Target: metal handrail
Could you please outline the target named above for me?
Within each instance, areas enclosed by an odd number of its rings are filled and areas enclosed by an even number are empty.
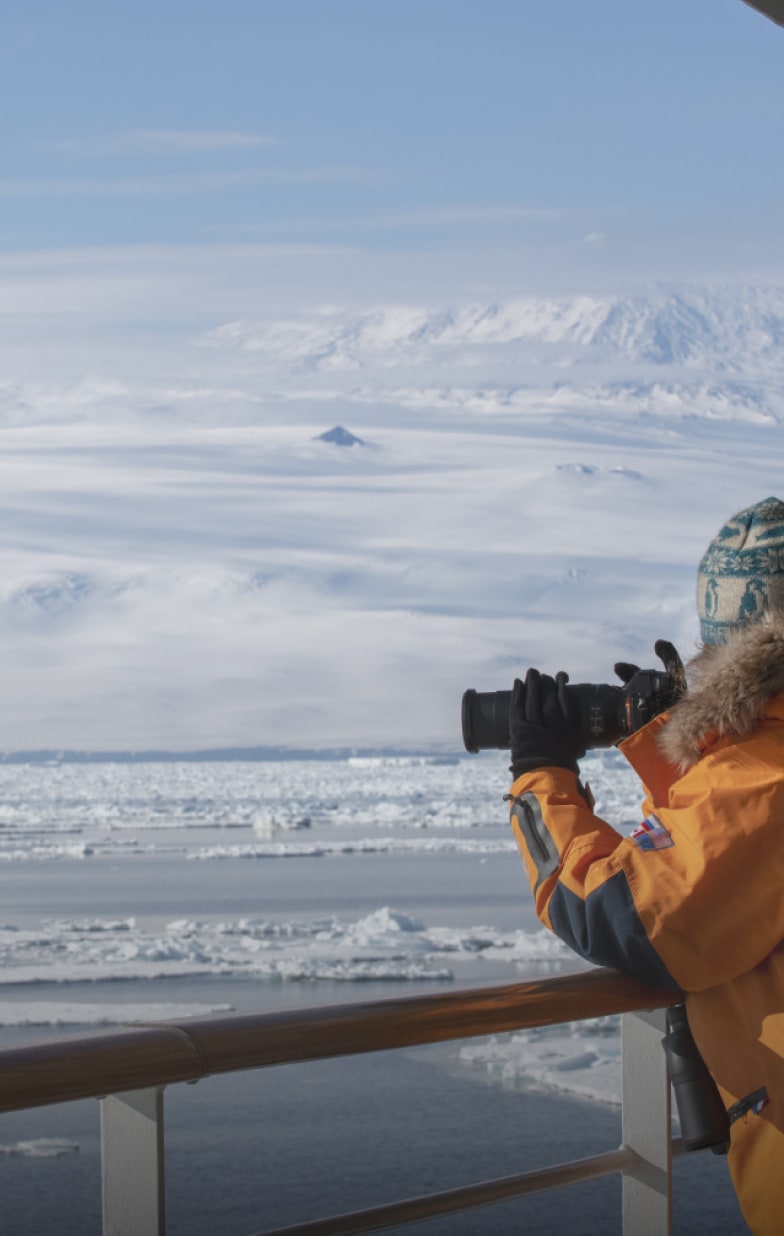
[[[536,1193],[560,1188],[630,1170],[640,1159],[628,1146],[623,1145],[614,1150],[554,1166],[385,1205],[257,1233],[251,1236],[358,1236],[462,1212],[468,1209],[500,1203]]]
[[[621,1014],[623,1091],[621,1147],[589,1158],[290,1227],[266,1236],[356,1236],[617,1172],[623,1175],[624,1232],[671,1233],[671,1156],[680,1148],[671,1141],[669,1093],[663,1054],[658,1048],[663,1028],[662,1009],[684,998],[678,990],[652,988],[610,970],[596,969],[572,975],[503,986],[277,1013],[190,1019],[182,1023],[138,1023],[114,1030],[0,1050],[0,1111],[9,1111],[100,1096],[104,1232],[117,1236],[165,1236],[163,1088],[174,1082],[193,1082],[210,1075],[465,1038]]]
[[[265,1014],[245,1014],[189,1019],[181,1023],[137,1023],[118,1030],[15,1047],[0,1051],[0,1111],[9,1111],[201,1079],[216,1074],[465,1038],[672,1005],[683,998],[677,990],[652,988],[608,969],[594,969],[578,974],[489,988]]]

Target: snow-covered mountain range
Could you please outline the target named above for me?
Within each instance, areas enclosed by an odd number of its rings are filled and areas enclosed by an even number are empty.
[[[413,364],[453,364],[455,351],[464,352],[464,364],[475,364],[486,348],[504,348],[508,359],[546,365],[601,363],[708,368],[714,373],[756,375],[761,367],[780,373],[784,365],[784,288],[665,288],[634,296],[513,299],[499,304],[472,304],[460,307],[383,306],[359,313],[328,306],[308,315],[271,322],[237,321],[226,323],[205,335],[205,345],[255,352],[276,365],[284,361],[303,371],[336,371]]]

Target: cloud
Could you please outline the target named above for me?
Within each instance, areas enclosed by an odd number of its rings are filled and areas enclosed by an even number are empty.
[[[132,151],[155,152],[176,152],[235,151],[279,144],[278,139],[264,134],[227,130],[139,130],[98,138],[65,139],[48,144],[48,149],[80,155],[109,154]]]
[[[120,178],[64,177],[50,179],[24,178],[0,178],[0,198],[50,197],[146,197],[195,194],[262,184],[298,184],[340,182],[366,182],[378,179],[378,173],[354,168],[328,167],[304,168],[245,169],[221,172],[181,173]]]
[[[596,680],[618,654],[638,656],[663,634],[679,640],[691,616],[693,565],[725,510],[739,509],[750,485],[759,487],[758,442],[716,454],[716,434],[701,448],[699,436],[686,436],[684,451],[674,451],[669,433],[645,427],[644,477],[634,470],[640,444],[608,446],[610,422],[561,423],[551,434],[502,433],[460,416],[457,428],[422,413],[407,429],[349,423],[376,441],[378,450],[357,454],[314,442],[310,423],[229,425],[219,403],[210,429],[142,418],[120,430],[107,424],[52,426],[45,435],[16,432],[0,466],[6,511],[0,617],[6,660],[0,746],[195,747],[280,742],[310,746],[441,742],[458,746],[461,690],[506,688],[517,664],[567,665],[577,680]],[[780,469],[780,451],[771,458],[768,477]],[[650,520],[651,494],[658,503],[655,525]]]
[[[64,345],[62,330],[68,329],[68,355],[74,357],[72,328],[53,325],[53,319],[72,318],[85,342],[78,373],[94,369],[99,349],[108,344],[122,356],[137,330],[121,326],[127,319],[169,321],[168,331],[178,332],[177,324],[204,321],[207,325],[272,309],[294,312],[300,305],[320,301],[341,281],[344,298],[359,287],[364,292],[370,279],[380,286],[387,276],[364,252],[353,252],[345,246],[279,243],[236,246],[145,245],[0,252],[0,313],[7,342],[13,336],[16,346],[2,377],[7,381],[22,373],[41,381],[47,373],[46,355],[55,358]],[[135,362],[136,371],[151,358],[161,341],[160,337],[145,338],[145,346]],[[395,275],[410,279],[410,270],[401,271],[398,260]],[[115,324],[108,340],[105,328],[110,321]]]
[[[461,205],[446,205],[417,210],[403,210],[373,214],[342,216],[328,218],[316,216],[257,222],[232,229],[236,234],[250,234],[275,231],[300,232],[316,230],[333,232],[346,230],[379,231],[434,229],[453,227],[499,225],[520,225],[586,223],[597,219],[620,218],[625,213],[619,208],[611,207],[589,210],[583,208],[494,204],[467,204]],[[604,239],[604,232],[591,232],[585,238],[586,242]]]
[[[399,211],[345,220],[353,226],[386,226],[418,228],[424,226],[438,227],[455,223],[483,223],[548,222],[583,218],[587,212],[581,208],[500,204],[466,204],[458,206],[449,205],[419,210]]]

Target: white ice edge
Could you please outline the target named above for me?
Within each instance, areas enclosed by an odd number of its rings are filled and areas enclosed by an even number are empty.
[[[230,1004],[181,1003],[167,1002],[130,1002],[126,1003],[99,1001],[94,1003],[50,1000],[0,1002],[0,1027],[47,1026],[97,1026],[120,1025],[142,1022],[170,1022],[231,1012],[234,1007]]]
[[[516,846],[512,839],[481,839],[435,838],[411,840],[407,838],[383,837],[379,838],[359,838],[354,840],[313,842],[278,842],[263,844],[202,847],[189,854],[187,858],[195,860],[298,858],[307,858],[359,854],[423,853],[484,855],[515,852]]]
[[[11,1144],[0,1144],[0,1156],[15,1157],[26,1157],[40,1159],[58,1158],[79,1152],[79,1145],[66,1139],[54,1138],[37,1138],[39,1139],[21,1140]]]

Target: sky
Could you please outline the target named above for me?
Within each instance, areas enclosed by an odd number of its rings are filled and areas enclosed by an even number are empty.
[[[456,741],[456,701],[466,686],[503,689],[524,658],[565,659],[574,675],[606,675],[614,642],[627,660],[661,636],[693,639],[692,570],[707,540],[733,509],[776,490],[780,469],[784,158],[780,157],[784,32],[739,0],[561,1],[558,5],[506,0],[225,0],[224,4],[31,2],[6,6],[0,57],[0,651],[5,693],[0,748],[447,745]],[[339,422],[368,443],[343,454],[313,440]]]
[[[739,0],[667,0],[654,6],[619,0],[559,0],[558,5],[509,0],[244,0],[137,3],[35,0],[6,6],[0,62],[0,101],[3,113],[0,246],[9,251],[140,244],[353,243],[380,250],[548,241],[552,235],[610,236],[653,216],[684,228],[734,226],[778,212],[784,187],[779,128],[783,32]]]

